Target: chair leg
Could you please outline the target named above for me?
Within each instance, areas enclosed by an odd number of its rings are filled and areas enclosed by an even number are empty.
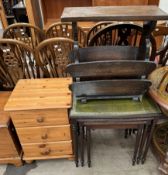
[[[128,138],[128,129],[125,129],[125,139]]]
[[[143,165],[146,160],[147,155],[148,151],[150,145],[153,132],[157,121],[155,118],[151,123],[151,124],[148,137],[146,143],[144,151],[141,162]]]
[[[143,126],[142,135],[141,133],[142,137],[141,138],[139,150],[137,156],[137,164],[139,164],[141,160],[142,155],[145,143],[145,142],[147,135],[147,126],[145,125]]]
[[[80,145],[81,159],[81,165],[83,168],[84,164],[84,127],[82,123],[80,125]]]
[[[73,140],[73,148],[74,152],[75,160],[76,167],[78,167],[78,131],[77,122],[73,122],[72,125]]]
[[[86,131],[87,143],[87,154],[88,166],[90,169],[91,165],[91,131],[90,127],[86,127]]]
[[[141,135],[142,130],[143,126],[141,125],[139,125],[138,128],[136,139],[134,150],[134,152],[132,162],[133,167],[134,166],[136,162],[137,158],[137,154],[138,152],[139,146]]]

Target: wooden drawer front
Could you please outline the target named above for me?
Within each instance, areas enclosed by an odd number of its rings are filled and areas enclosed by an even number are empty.
[[[24,155],[24,157],[42,157],[47,156],[45,157],[55,156],[68,155],[72,154],[72,142],[70,141],[67,141],[63,142],[59,142],[44,144],[37,144],[27,145],[23,145]]]
[[[21,144],[30,143],[39,143],[44,142],[42,143],[50,142],[63,141],[67,141],[71,140],[70,131],[70,125],[57,125],[59,126],[47,127],[41,127],[23,128],[17,128],[17,131]]]
[[[68,115],[67,109],[56,109],[54,110],[44,110],[20,111],[11,113],[11,116],[14,124],[17,128],[21,127],[45,126],[63,125],[69,124]]]

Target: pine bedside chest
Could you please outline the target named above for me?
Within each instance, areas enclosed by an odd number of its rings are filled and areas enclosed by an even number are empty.
[[[68,110],[71,106],[71,93],[69,89],[69,85],[72,81],[71,78],[51,78],[49,79],[33,79],[19,80],[7,103],[5,107],[5,111],[8,111],[10,114],[20,141],[23,151],[23,160],[29,163],[33,160],[44,159],[67,158],[73,158],[71,134],[68,116]]]

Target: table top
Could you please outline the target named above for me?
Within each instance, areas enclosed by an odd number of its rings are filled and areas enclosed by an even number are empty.
[[[65,7],[61,17],[61,21],[64,22],[68,22],[87,21],[135,21],[151,21],[164,20],[168,20],[168,14],[163,11],[156,6],[152,6],[146,5],[148,6],[105,6],[85,7]]]
[[[11,111],[26,110],[47,109],[66,108],[70,108],[71,106],[71,91],[69,90],[69,86],[72,82],[72,78],[50,78],[46,79],[25,79],[19,80],[10,97],[7,103],[4,108],[5,111]]]

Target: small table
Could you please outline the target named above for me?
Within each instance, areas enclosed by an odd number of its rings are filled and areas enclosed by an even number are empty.
[[[66,158],[73,158],[72,145],[72,141],[70,132],[70,128],[68,116],[68,110],[71,106],[71,92],[69,89],[69,85],[72,81],[71,78],[52,78],[50,79],[35,79],[19,80],[8,101],[5,107],[5,111],[8,111],[10,114],[20,141],[23,151],[23,160],[29,163],[33,160],[43,159]]]
[[[63,22],[72,22],[74,41],[74,50],[73,59],[75,62],[79,62],[79,58],[78,39],[77,22],[92,21],[142,21],[144,22],[143,27],[142,39],[140,45],[138,49],[138,53],[137,57],[142,59],[140,60],[145,60],[146,54],[146,39],[150,37],[151,32],[155,29],[156,24],[158,20],[168,20],[168,14],[159,9],[157,6],[98,6],[96,7],[70,7],[64,8],[63,15],[62,13],[61,20]],[[88,117],[88,113],[85,113],[85,116],[81,116],[78,118],[73,114],[75,113],[70,113],[70,116],[72,120],[72,128],[74,135],[74,142],[75,158],[76,166],[78,166],[78,138],[77,133],[75,136],[77,125],[77,124],[81,122],[82,127],[84,122],[85,123],[89,125],[92,119]],[[146,147],[142,157],[142,163],[144,163],[149,146],[151,135],[150,133],[150,135],[145,143],[147,143],[145,147]],[[152,113],[149,113],[150,118],[152,125],[150,126],[150,130],[152,134],[152,132],[154,128],[156,120],[156,116],[152,115]],[[83,166],[83,153],[82,143],[81,146],[81,165]],[[88,147],[88,164],[90,167],[90,151]],[[105,119],[103,120],[108,121],[104,116],[103,114],[100,118],[101,119]],[[160,112],[153,111],[156,112],[157,117],[161,116]],[[82,129],[80,129],[80,133],[82,133]],[[147,117],[145,119],[145,116],[143,121],[145,121]],[[89,130],[88,132],[88,139],[89,137]],[[81,135],[81,142],[82,140],[82,134]],[[133,162],[134,164],[134,159]]]
[[[144,28],[142,41],[141,46],[139,50],[138,57],[145,58],[146,54],[146,39],[155,28],[156,24],[158,20],[168,20],[168,14],[163,11],[156,6],[98,6],[96,7],[70,7],[64,8],[63,15],[62,13],[61,20],[63,22],[72,22],[74,41],[75,39],[74,47],[77,52],[78,50],[78,37],[77,26],[77,22],[92,21],[143,21],[144,23],[143,28]],[[78,60],[78,53],[76,52],[74,60]]]

